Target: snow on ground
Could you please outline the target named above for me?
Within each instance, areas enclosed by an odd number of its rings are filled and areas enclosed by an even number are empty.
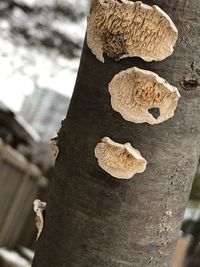
[[[5,248],[0,248],[0,263],[5,265],[1,265],[2,267],[6,266],[11,267],[31,267],[30,262],[29,262],[22,257],[17,253],[13,251],[6,250]]]
[[[20,251],[22,254],[23,255],[32,262],[34,257],[34,252],[31,250],[25,247],[21,247],[20,250]]]
[[[190,201],[189,200],[188,205],[185,212],[184,219],[184,220],[188,220],[199,221],[200,219],[200,205],[198,201]]]

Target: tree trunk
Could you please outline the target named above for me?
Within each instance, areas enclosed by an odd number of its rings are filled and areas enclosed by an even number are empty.
[[[45,225],[43,232],[38,244],[33,267],[63,267],[80,266],[85,267],[100,266],[105,267],[109,266],[116,267],[120,266],[145,267],[149,266],[170,267],[182,220],[198,161],[199,154],[200,124],[200,93],[199,86],[200,64],[199,56],[200,52],[200,17],[199,0],[188,1],[184,0],[169,1],[165,0],[145,1],[146,4],[157,4],[172,18],[179,30],[179,39],[173,55],[167,59],[161,62],[146,63],[138,58],[124,59],[117,62],[107,58],[104,64],[98,61],[85,44],[83,50],[80,67],[74,93],[67,116],[63,123],[59,138],[60,153],[57,159],[47,207]],[[121,116],[111,108],[110,97],[107,88],[114,75],[120,71],[133,66],[153,71],[174,85],[178,87],[182,97],[179,102],[174,118],[155,126],[147,124],[136,124],[125,121]],[[100,168],[94,155],[94,149],[97,143],[106,135],[115,141],[121,143],[129,142],[140,151],[148,163],[146,171],[130,180],[120,180],[112,177]]]

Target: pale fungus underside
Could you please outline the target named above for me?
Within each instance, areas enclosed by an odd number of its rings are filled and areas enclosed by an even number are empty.
[[[44,211],[46,207],[46,203],[41,201],[38,199],[36,199],[33,203],[33,207],[36,214],[35,223],[36,221],[36,226],[38,231],[37,236],[37,240],[38,240],[42,232],[44,225]]]
[[[48,142],[50,150],[51,150],[52,155],[52,159],[54,159],[54,160],[58,157],[59,151],[58,142],[58,138],[56,137],[54,138],[53,138]]]
[[[98,60],[104,62],[104,54],[116,60],[126,57],[140,57],[148,62],[153,61],[159,61],[163,60],[172,54],[178,36],[178,32],[176,27],[168,15],[156,5],[152,6],[144,4],[140,1],[135,2],[124,0],[119,1],[115,0],[93,0],[92,5],[91,13],[88,18],[87,39],[87,43],[89,47]]]
[[[110,83],[108,88],[111,95],[111,104],[113,109],[121,114],[124,119],[131,122],[138,123],[142,123],[146,122],[150,124],[158,124],[163,122],[174,116],[174,112],[177,106],[180,95],[177,88],[171,85],[162,78],[153,72],[144,70],[135,67],[122,71],[116,75],[114,77]]]
[[[110,138],[107,137],[103,138],[101,143],[98,143],[95,149],[95,155],[98,160],[99,166],[112,176],[116,178],[123,179],[129,179],[133,177],[136,173],[141,173],[145,171],[147,163],[147,161],[143,158],[138,150],[132,147],[130,143],[122,144],[117,143],[113,141]]]

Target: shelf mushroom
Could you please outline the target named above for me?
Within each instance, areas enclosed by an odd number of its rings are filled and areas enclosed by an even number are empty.
[[[153,61],[159,61],[163,60],[172,54],[178,37],[178,31],[175,25],[169,16],[161,9],[155,5],[152,6],[144,4],[140,1],[132,2],[134,1],[120,0],[93,0],[92,5],[91,12],[88,18],[87,37],[87,43],[93,54],[102,62],[104,62],[104,54],[116,60],[126,57],[139,57],[148,62]]]
[[[98,143],[95,149],[95,155],[98,160],[99,166],[112,176],[116,178],[123,179],[129,179],[133,177],[136,173],[141,173],[145,171],[147,163],[147,161],[143,158],[138,150],[132,147],[130,143],[120,144],[113,141],[108,137],[103,137],[102,142]]]
[[[146,122],[150,124],[158,124],[163,122],[174,116],[174,112],[177,106],[178,101],[180,97],[179,92],[177,88],[171,85],[165,80],[153,72],[134,67],[123,71],[114,76],[108,87],[111,97],[111,104],[113,109],[121,114],[124,119],[131,122],[138,123],[142,123]]]

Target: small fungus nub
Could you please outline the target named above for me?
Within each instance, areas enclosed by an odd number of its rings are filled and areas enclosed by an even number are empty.
[[[38,230],[37,236],[37,240],[38,240],[42,232],[44,225],[44,212],[46,208],[46,203],[41,201],[42,200],[36,199],[33,203],[33,207],[36,214],[36,218],[35,218],[37,230]]]
[[[52,154],[52,158],[55,159],[58,157],[59,152],[58,141],[58,137],[53,137],[55,138],[50,138],[52,139],[48,142],[49,146],[50,149]]]

